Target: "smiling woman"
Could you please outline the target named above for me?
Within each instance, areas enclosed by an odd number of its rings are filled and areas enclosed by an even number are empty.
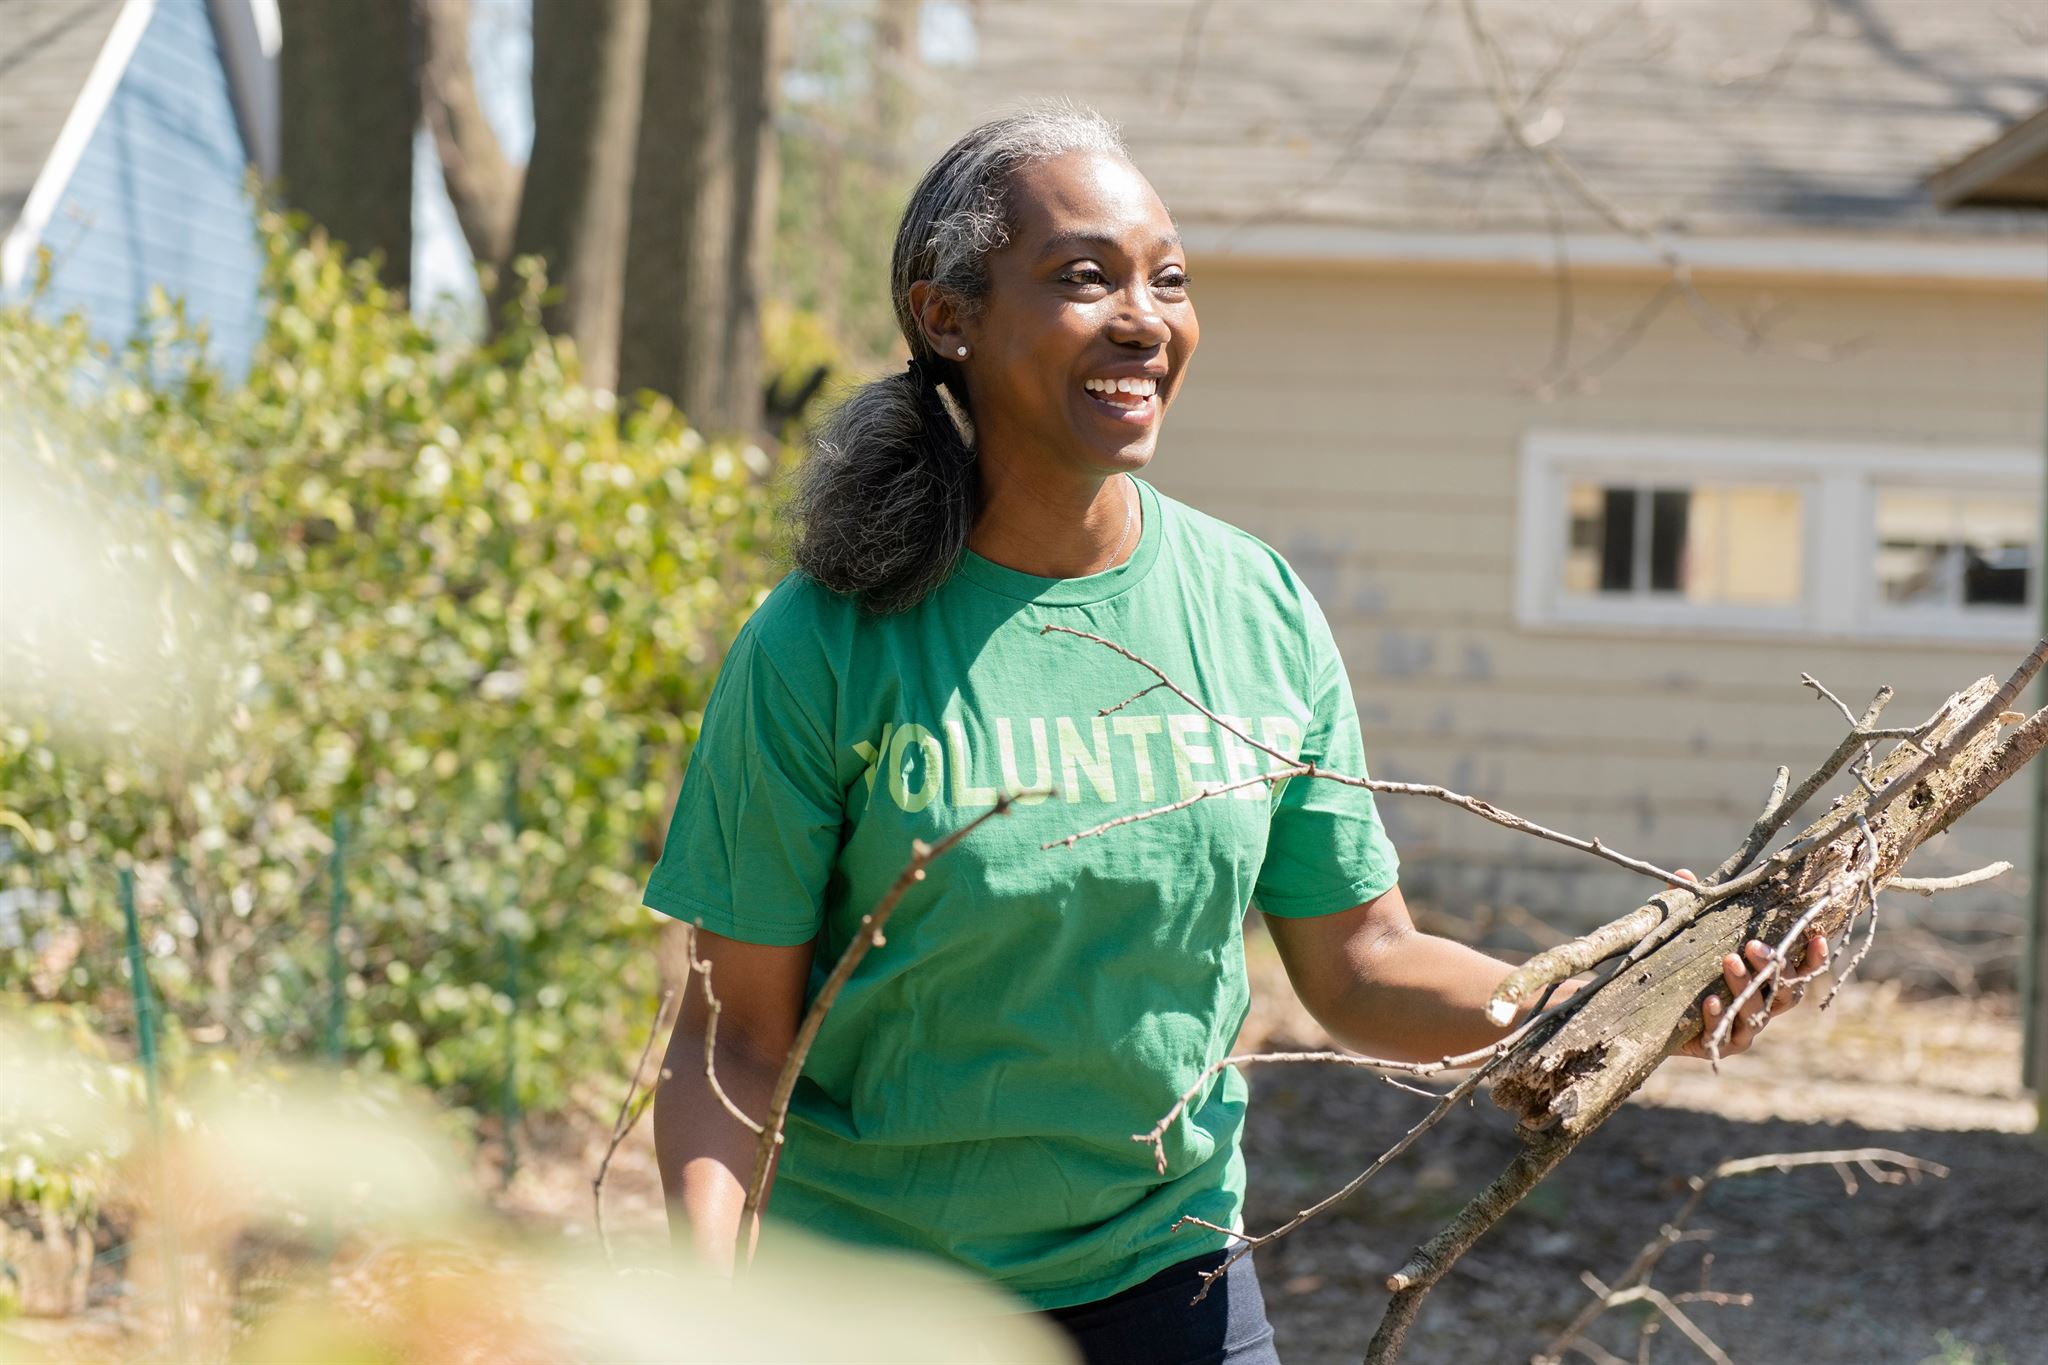
[[[1262,910],[1298,995],[1336,1039],[1379,1057],[1423,1061],[1488,1045],[1506,1032],[1484,1012],[1508,965],[1413,928],[1397,885],[1398,861],[1366,789],[1297,776],[1257,784],[1274,753],[1330,771],[1366,772],[1353,694],[1325,618],[1295,572],[1257,539],[1163,495],[1138,474],[1148,466],[1199,339],[1184,253],[1168,212],[1100,118],[1059,107],[978,127],[941,156],[914,191],[895,243],[892,289],[910,360],[904,372],[858,389],[825,424],[794,507],[796,567],[739,633],[710,699],[646,904],[695,925],[723,1006],[715,1032],[718,1081],[741,1110],[760,1115],[809,1002],[919,840],[935,844],[1011,793],[1015,807],[934,862],[896,904],[885,941],[858,961],[806,1053],[773,1173],[767,1230],[740,1227],[756,1135],[725,1107],[704,1073],[710,1015],[694,991],[675,1029],[655,1107],[656,1146],[675,1229],[717,1264],[782,1220],[855,1244],[924,1252],[997,1282],[1056,1320],[1089,1361],[1267,1363],[1276,1359],[1251,1259],[1241,1259],[1192,1307],[1242,1228],[1244,1079],[1208,1064],[1228,1053],[1249,1005],[1241,930],[1248,905]],[[1079,632],[1110,639],[1194,687],[1207,712],[1105,659]],[[1187,806],[1078,843],[1066,835],[1177,797]],[[1155,1149],[1136,1141],[1181,1094],[1190,1099]],[[1742,1019],[1731,1044],[1744,1046],[1761,1020]]]
[[[1154,453],[1160,423],[1199,337],[1178,237],[1163,205],[1128,159],[1114,129],[1095,115],[1055,106],[982,126],[956,143],[924,176],[905,211],[892,257],[892,297],[912,357],[903,374],[861,388],[826,421],[794,507],[796,564],[818,582],[885,614],[915,605],[949,577],[969,544],[1000,562],[1048,576],[1071,576],[1110,568],[1129,541],[1106,553],[1138,513],[1134,490],[1115,474],[1141,470]],[[983,505],[1032,510],[1035,515],[976,517]]]

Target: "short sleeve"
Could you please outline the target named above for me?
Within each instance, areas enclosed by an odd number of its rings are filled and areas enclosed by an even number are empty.
[[[742,630],[714,685],[658,862],[642,898],[648,907],[716,933],[751,943],[787,946],[810,941],[822,922],[825,889],[839,848],[844,799],[835,777],[830,736],[814,717],[815,697],[807,701],[792,690],[751,631]]]
[[[1325,780],[1297,777],[1286,781],[1274,803],[1265,855],[1252,898],[1263,912],[1282,917],[1310,917],[1339,912],[1375,898],[1397,885],[1398,856],[1381,822],[1373,793],[1363,788]],[[1345,668],[1324,615],[1304,590],[1303,596],[1310,717],[1300,757],[1332,772],[1365,777],[1367,768],[1355,703]]]

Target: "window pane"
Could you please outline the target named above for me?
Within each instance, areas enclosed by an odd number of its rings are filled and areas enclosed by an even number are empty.
[[[1683,588],[1689,600],[1742,605],[1795,606],[1803,597],[1804,533],[1804,500],[1797,488],[1765,485],[1707,485],[1692,489]]]
[[[2035,566],[2038,508],[2027,498],[1955,494],[1939,490],[1881,488],[1877,502],[1878,575],[1885,602],[1899,605],[1939,607],[2022,607],[2028,602]]]
[[[1567,502],[1570,521],[1562,587],[1572,595],[1672,593],[1698,603],[1762,606],[1796,605],[1803,596],[1804,506],[1800,489],[1782,486],[1705,484],[1687,488],[1576,484],[1570,488]],[[1637,559],[1639,527],[1646,540],[1640,565]]]
[[[1575,483],[1568,493],[1569,528],[1562,587],[1570,594],[1627,593],[1632,584],[1635,531],[1636,490]]]
[[[1634,584],[1634,565],[1638,500],[1634,488],[1608,488],[1602,491],[1605,518],[1602,551],[1601,589],[1607,592],[1628,592]]]
[[[1691,493],[1682,489],[1658,489],[1652,494],[1649,587],[1654,592],[1677,592],[1684,586],[1682,569],[1686,544]]]

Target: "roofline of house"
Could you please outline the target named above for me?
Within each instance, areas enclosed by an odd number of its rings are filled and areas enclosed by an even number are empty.
[[[2014,284],[2048,287],[2048,243],[2029,237],[1947,240],[1838,233],[1677,237],[1676,248],[1693,271],[1730,275],[1805,278],[1821,277]],[[1181,225],[1189,249],[1213,261],[1278,262],[1337,262],[1364,266],[1405,265],[1457,269],[1555,269],[1558,241],[1543,231],[1427,231],[1339,225],[1274,225],[1243,228],[1196,223]],[[1587,234],[1564,239],[1573,270],[1628,273],[1663,272],[1669,268],[1651,247],[1633,238],[1611,234]]]
[[[1981,192],[2007,176],[2031,169],[2037,177],[2042,173],[2039,167],[2048,163],[2048,105],[1926,179],[1926,186],[1935,201],[1945,207],[1965,206],[1978,199]],[[2003,195],[1982,202],[2004,202]]]
[[[278,65],[281,42],[281,24],[276,0],[205,0],[228,81],[230,99],[243,140],[245,156],[266,180],[279,174],[281,153],[281,106]]]
[[[21,286],[36,249],[153,16],[156,0],[123,0],[121,8],[68,115],[25,200],[20,214],[0,245],[0,290],[11,292]]]

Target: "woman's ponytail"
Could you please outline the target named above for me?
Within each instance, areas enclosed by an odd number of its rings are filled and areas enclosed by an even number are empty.
[[[960,560],[978,508],[979,478],[964,371],[957,363],[934,354],[909,303],[911,285],[924,281],[947,293],[968,317],[988,292],[987,256],[1007,243],[1009,179],[1023,166],[1080,150],[1126,155],[1115,128],[1094,112],[1055,103],[985,124],[960,139],[927,170],[907,203],[892,255],[891,295],[912,358],[904,372],[858,387],[818,427],[791,506],[794,565],[832,591],[854,596],[881,615],[913,607],[946,580]]]
[[[881,615],[905,610],[923,599],[950,575],[964,549],[977,504],[978,472],[972,449],[947,406],[929,362],[913,359],[902,373],[861,386],[830,413],[817,432],[792,505],[795,565],[830,590],[858,597],[868,609]]]

